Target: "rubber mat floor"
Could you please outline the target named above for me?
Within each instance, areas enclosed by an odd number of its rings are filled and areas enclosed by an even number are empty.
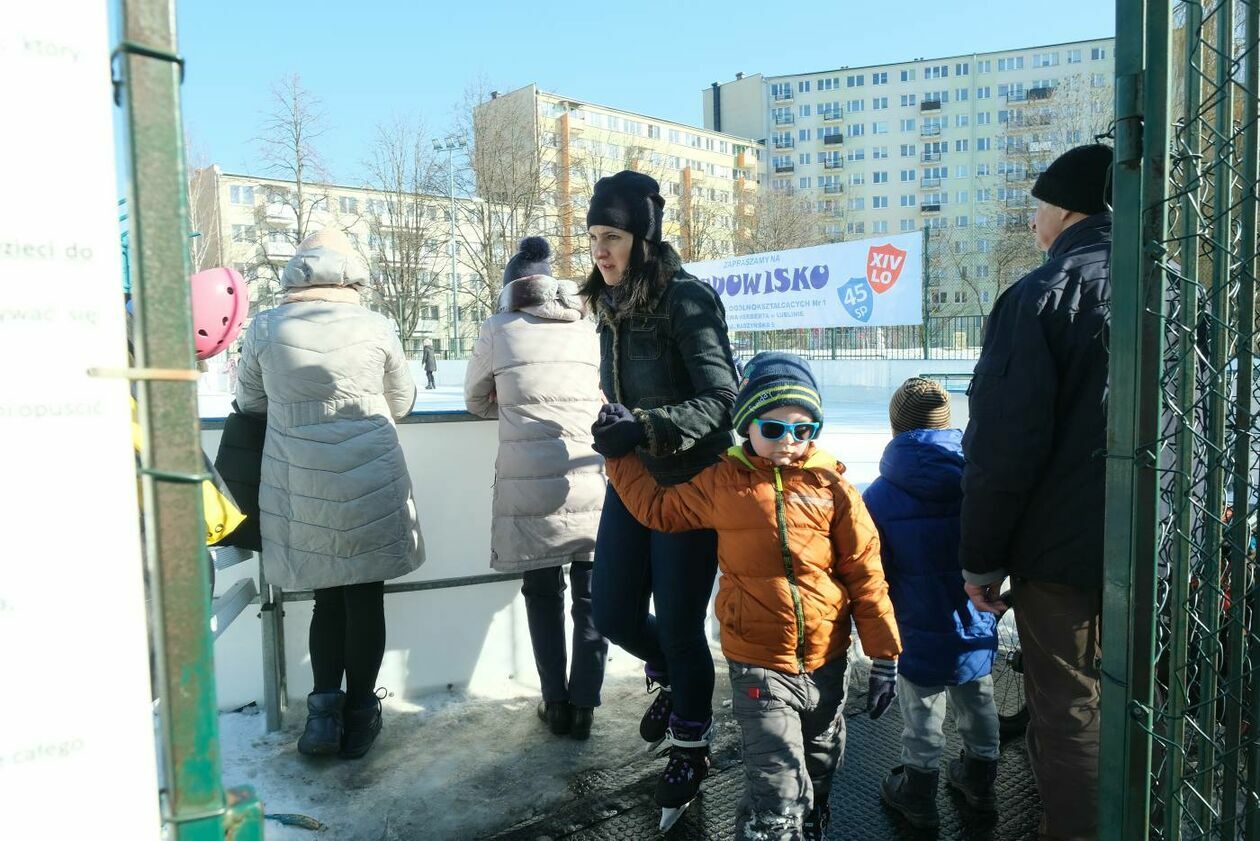
[[[1035,837],[1041,809],[1029,768],[1023,738],[1015,738],[1003,743],[997,782],[998,812],[987,817],[970,811],[959,797],[942,782],[937,798],[942,823],[937,830],[915,830],[884,807],[879,798],[879,785],[889,768],[899,763],[901,722],[896,703],[880,721],[872,721],[862,712],[866,698],[866,673],[854,663],[846,712],[847,743],[843,769],[837,774],[831,795],[832,821],[825,837],[830,841],[857,839],[864,841],[938,839],[956,841],[1025,841]],[[712,770],[699,797],[666,835],[658,831],[659,813],[651,794],[664,760],[645,753],[643,759],[615,769],[603,769],[579,775],[569,786],[574,798],[552,812],[492,836],[497,841],[632,841],[665,837],[682,841],[723,841],[734,838],[734,812],[745,783],[739,753],[739,731],[726,704],[715,715]],[[950,715],[945,723],[948,740],[945,757],[957,756],[960,748]],[[729,687],[719,666],[715,698],[729,698]]]

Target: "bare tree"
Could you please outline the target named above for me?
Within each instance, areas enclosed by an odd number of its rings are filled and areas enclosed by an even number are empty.
[[[190,260],[194,272],[221,264],[224,249],[219,241],[220,234],[217,210],[218,173],[205,149],[196,140],[192,131],[185,131],[185,156],[187,179],[187,196],[189,212]]]
[[[530,87],[504,97],[489,97],[484,82],[476,82],[468,88],[456,116],[456,133],[468,142],[462,167],[456,167],[455,190],[464,199],[460,204],[457,232],[461,264],[471,276],[461,286],[461,310],[495,311],[503,270],[522,238],[533,235],[555,237],[558,215],[554,201],[555,177],[546,167],[538,133],[535,101]]]
[[[815,203],[806,196],[789,191],[767,189],[759,191],[751,203],[752,213],[748,224],[737,224],[734,246],[737,254],[748,254],[818,245],[826,241],[823,231],[824,226],[832,217],[819,212]]]
[[[381,310],[397,324],[400,337],[405,344],[413,337],[427,307],[442,294],[444,286],[438,269],[442,266],[444,232],[447,228],[431,190],[437,176],[438,160],[426,149],[424,128],[418,123],[397,119],[377,126],[365,167],[368,177],[368,187],[378,194],[368,200],[361,212],[369,233],[367,244],[359,243],[360,251],[371,271],[370,285],[378,298]]]

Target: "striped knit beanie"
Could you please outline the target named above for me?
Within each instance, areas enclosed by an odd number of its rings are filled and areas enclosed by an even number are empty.
[[[895,392],[890,402],[889,415],[894,435],[917,429],[945,429],[951,426],[950,397],[945,389],[936,381],[918,377],[912,377],[903,383]]]
[[[747,437],[752,420],[767,411],[784,406],[798,407],[810,414],[814,421],[821,423],[823,419],[822,401],[809,365],[804,359],[792,354],[781,352],[763,352],[754,356],[744,367],[744,378],[732,409],[733,428],[740,436]]]

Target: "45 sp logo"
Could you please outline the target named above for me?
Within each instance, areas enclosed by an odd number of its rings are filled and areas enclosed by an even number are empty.
[[[858,277],[850,280],[837,290],[842,305],[851,317],[860,322],[865,323],[872,317],[874,297],[871,286],[866,277]]]

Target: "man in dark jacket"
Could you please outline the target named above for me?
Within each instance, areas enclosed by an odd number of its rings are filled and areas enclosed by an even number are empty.
[[[1040,828],[1041,839],[1096,839],[1099,674],[1097,660],[1102,577],[1111,236],[1109,198],[1111,148],[1093,144],[1072,149],[1053,162],[1039,177],[1031,193],[1039,201],[1032,229],[1049,260],[1008,289],[994,305],[970,392],[970,420],[963,442],[965,459],[960,557],[968,594],[978,608],[998,613],[1006,608],[997,597],[1003,580],[1011,575],[1031,721],[1028,731],[1029,756],[1045,811]]]

